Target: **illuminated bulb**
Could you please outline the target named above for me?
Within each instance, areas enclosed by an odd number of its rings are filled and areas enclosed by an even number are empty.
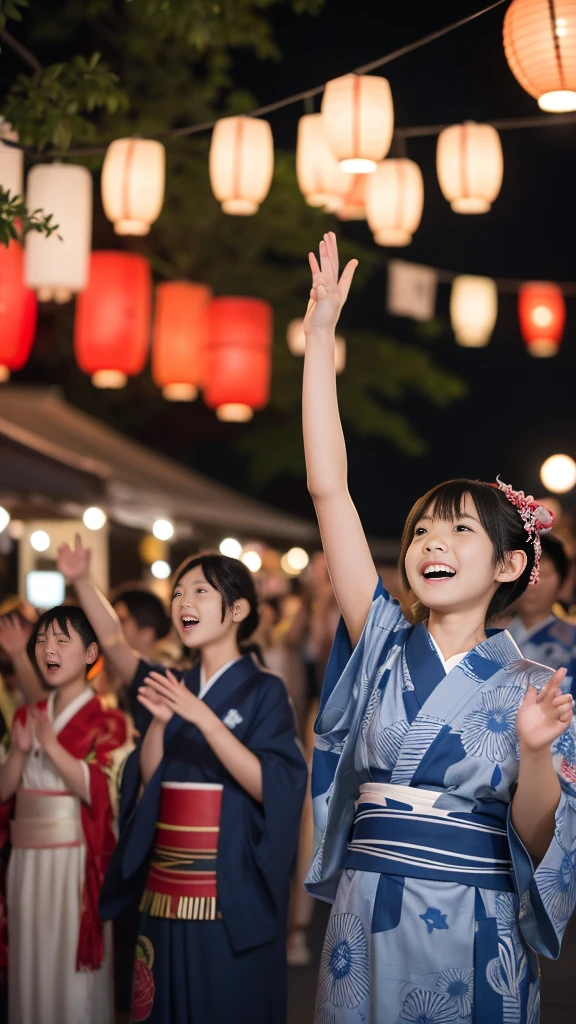
[[[542,306],[538,306],[533,310],[532,317],[534,324],[539,327],[549,327],[553,320],[553,316],[551,311],[548,307]]]
[[[242,423],[250,421],[253,417],[253,410],[247,405],[239,403],[230,403],[219,406],[216,410],[216,417],[223,422],[233,422]]]
[[[305,354],[306,342],[306,338],[303,327],[303,318],[297,318],[290,321],[287,328],[287,342],[289,350],[293,356],[302,356]]]
[[[33,549],[38,552],[44,552],[49,549],[51,542],[49,534],[43,530],[35,530],[30,537],[30,543]]]
[[[251,550],[246,550],[243,554],[241,559],[244,565],[253,573],[257,573],[260,569],[262,565],[262,560],[259,554],[255,551]]]
[[[234,538],[225,538],[221,543],[219,547],[220,553],[225,556],[237,559],[240,558],[242,551],[242,546],[239,541]]]
[[[171,568],[169,564],[162,560],[157,560],[151,566],[151,572],[154,577],[161,580],[166,579],[171,575]]]
[[[294,547],[286,553],[286,561],[293,571],[300,573],[306,568],[309,563],[309,557],[306,551],[299,547]]]
[[[0,383],[6,383],[10,380],[11,372],[9,368],[5,365],[0,365]]]
[[[127,383],[127,375],[120,371],[114,370],[100,370],[93,374],[91,378],[93,385],[100,389],[111,389],[118,390],[124,388]]]
[[[86,527],[91,530],[96,531],[100,530],[107,523],[107,515],[103,510],[97,507],[91,507],[86,509],[83,515],[83,522]]]
[[[172,401],[194,401],[198,395],[198,388],[194,385],[187,383],[173,383],[162,386],[162,394],[165,400]]]
[[[157,539],[163,541],[169,541],[174,535],[174,527],[172,523],[167,520],[160,519],[155,521],[152,532]]]
[[[571,490],[576,484],[576,462],[569,456],[562,454],[558,454],[550,457],[543,463],[540,472],[541,481],[548,490],[554,493],[565,493]]]
[[[11,521],[11,517],[8,511],[4,507],[0,506],[0,534],[4,531]]]

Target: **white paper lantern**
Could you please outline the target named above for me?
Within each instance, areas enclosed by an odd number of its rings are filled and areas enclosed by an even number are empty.
[[[221,118],[213,129],[209,160],[210,181],[215,196],[222,205],[222,211],[228,214],[244,216],[255,214],[267,195],[272,181],[274,166],[273,136],[269,123],[265,120],[244,116]]]
[[[362,220],[366,220],[366,208],[365,204],[366,186],[369,179],[366,175],[356,175],[351,178],[351,186],[344,198],[343,204],[339,206],[336,212],[337,217],[343,221]]]
[[[30,210],[41,209],[45,215],[52,214],[52,222],[59,229],[48,238],[36,232],[28,232],[25,243],[25,284],[36,290],[40,301],[65,302],[85,288],[88,282],[92,229],[92,176],[84,166],[54,163],[34,166],[29,173],[27,185],[27,205]]]
[[[321,109],[326,138],[343,171],[354,174],[371,173],[387,154],[392,140],[394,124],[394,112],[391,91],[387,79],[378,76],[350,74],[330,81],[325,87]]]
[[[306,342],[306,338],[303,327],[303,318],[296,318],[289,322],[287,329],[287,342],[289,350],[293,356],[302,356],[305,354]]]
[[[149,233],[151,224],[158,218],[163,205],[165,185],[165,150],[163,145],[157,141],[134,138],[123,138],[113,141],[108,147],[102,169],[101,189],[104,211],[107,217],[114,225],[115,232],[119,235],[143,236]]]
[[[455,125],[443,130],[439,135],[436,155],[438,180],[445,198],[449,201],[454,212],[464,214],[477,214],[489,211],[501,188],[503,175],[503,154],[498,132],[490,125],[466,122],[461,125]]]
[[[576,111],[576,0],[513,0],[506,12],[503,27],[503,39],[506,58],[512,72],[522,87],[537,100],[540,108],[550,112]]]
[[[366,189],[366,209],[367,219],[377,244],[388,246],[404,246],[410,244],[412,236],[419,226],[423,211],[424,193],[423,179],[419,166],[414,162],[405,158],[384,160],[368,179]]]
[[[309,114],[301,117],[298,126],[296,157],[296,171],[299,188],[310,206],[323,208],[331,212],[338,209],[350,187],[350,177],[342,171],[325,138],[322,114]]]
[[[496,322],[498,305],[496,284],[491,278],[462,275],[455,278],[452,285],[450,301],[450,315],[453,330],[458,344],[464,347],[482,347],[487,345],[490,339]]]
[[[9,191],[12,197],[18,196],[23,197],[24,191],[23,171],[24,167],[24,151],[4,144],[4,139],[14,142],[19,142],[18,133],[6,122],[0,120],[0,187],[5,191]]]

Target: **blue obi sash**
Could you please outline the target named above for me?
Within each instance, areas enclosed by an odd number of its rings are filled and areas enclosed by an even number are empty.
[[[514,892],[511,870],[512,863],[506,828],[491,824],[481,815],[450,811],[433,806],[442,793],[389,784],[368,783],[361,786],[360,798],[357,804],[352,836],[345,859],[344,868],[441,881],[450,881],[498,891]]]

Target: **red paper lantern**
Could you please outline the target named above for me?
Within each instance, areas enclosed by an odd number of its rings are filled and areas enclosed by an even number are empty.
[[[5,382],[10,379],[10,372],[22,369],[28,360],[35,335],[37,316],[37,301],[34,291],[24,285],[24,256],[20,244],[13,239],[7,247],[0,244],[0,381]]]
[[[225,297],[212,300],[209,312],[209,336],[206,365],[205,400],[209,407],[216,409],[218,417],[223,420],[241,422],[251,418],[254,410],[263,408],[269,400],[273,317],[271,305],[263,300],[239,297]]]
[[[166,282],[156,288],[156,304],[152,348],[152,376],[157,386],[162,388],[164,397],[169,400],[194,400],[203,381],[203,368],[208,336],[208,314],[211,292],[208,286],[183,282]]]
[[[98,251],[91,254],[89,285],[78,297],[76,305],[74,346],[77,362],[83,372],[92,375],[92,380],[96,387],[119,388],[125,386],[128,376],[139,374],[145,366],[149,346],[152,284],[149,263],[142,255],[112,251]]]
[[[522,335],[531,355],[538,357],[549,357],[556,354],[560,345],[565,324],[566,312],[564,299],[561,289],[555,284],[543,282],[531,282],[521,286],[519,294],[519,318]]]

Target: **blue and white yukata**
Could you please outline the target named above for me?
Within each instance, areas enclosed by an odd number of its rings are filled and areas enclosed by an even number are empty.
[[[313,774],[313,797],[318,843],[306,886],[310,893],[333,904],[322,955],[315,1024],[536,1024],[540,1016],[537,953],[556,959],[561,939],[576,899],[576,731],[571,725],[554,745],[553,756],[562,789],[553,841],[537,870],[510,822],[510,804],[520,765],[516,715],[529,683],[539,690],[551,676],[550,668],[525,660],[507,631],[494,631],[447,672],[425,625],[410,626],[398,605],[379,584],[361,639],[352,653],[343,622],[339,628],[329,664],[317,722]]]
[[[543,621],[528,629],[524,627],[519,617],[514,618],[507,628],[520,649],[525,658],[545,664],[555,670],[562,667],[567,667],[567,674],[561,688],[566,692],[576,693],[576,626],[552,614]]]

